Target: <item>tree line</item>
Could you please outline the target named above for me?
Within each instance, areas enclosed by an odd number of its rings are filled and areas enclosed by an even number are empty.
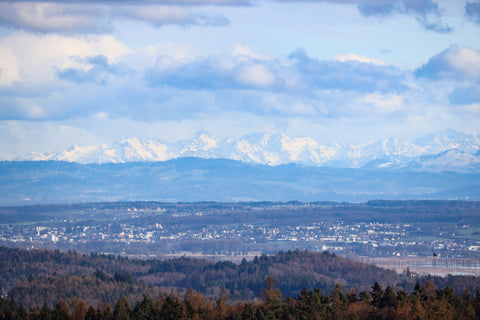
[[[296,320],[315,319],[437,319],[456,319],[469,320],[480,319],[480,288],[473,295],[468,289],[458,296],[450,286],[439,290],[430,280],[421,285],[417,283],[411,293],[388,286],[384,289],[377,281],[368,290],[358,293],[353,289],[345,293],[341,284],[336,283],[330,294],[323,294],[320,289],[307,290],[303,289],[298,296],[284,298],[273,277],[268,276],[258,298],[249,302],[232,302],[227,292],[223,289],[215,299],[209,298],[191,288],[181,295],[175,291],[153,298],[147,294],[133,303],[124,297],[118,299],[114,306],[103,302],[96,305],[88,305],[83,299],[73,298],[67,302],[63,297],[51,308],[45,302],[42,307],[28,309],[12,300],[0,299],[0,320],[150,320],[172,320],[176,319],[209,320],[288,319]]]
[[[457,294],[461,294],[467,289],[473,292],[480,287],[480,277],[469,276],[421,277],[415,278],[397,275],[394,271],[385,270],[374,266],[350,260],[328,252],[319,253],[302,250],[280,252],[271,256],[263,255],[255,257],[252,261],[244,260],[238,264],[228,261],[212,262],[204,260],[185,257],[160,260],[149,260],[129,259],[111,255],[92,254],[87,255],[70,252],[39,250],[23,250],[0,247],[0,291],[4,296],[23,304],[28,308],[40,307],[45,301],[50,308],[61,298],[69,301],[75,297],[85,300],[87,304],[95,305],[100,302],[107,302],[113,306],[121,297],[126,297],[132,302],[141,299],[143,292],[151,297],[173,289],[183,294],[189,287],[210,298],[217,296],[224,288],[232,301],[253,301],[261,291],[267,276],[274,275],[277,280],[277,285],[284,295],[290,297],[297,297],[303,288],[310,290],[319,289],[323,292],[331,292],[337,282],[342,284],[345,290],[368,291],[371,284],[376,281],[383,286],[390,286],[412,292],[417,280],[421,285],[428,280],[440,288],[451,287]]]

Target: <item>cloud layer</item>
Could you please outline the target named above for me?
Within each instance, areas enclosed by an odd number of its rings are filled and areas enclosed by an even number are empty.
[[[353,55],[342,55],[330,60],[322,60],[311,56],[302,48],[284,56],[270,56],[252,52],[249,48],[238,47],[229,53],[200,56],[183,59],[161,52],[147,54],[143,49],[135,50],[125,47],[108,36],[72,40],[65,36],[53,36],[43,39],[45,46],[35,42],[36,36],[16,33],[6,42],[12,45],[4,50],[7,58],[0,62],[1,102],[3,120],[55,119],[72,119],[76,117],[92,117],[101,113],[106,117],[125,117],[145,121],[166,119],[178,120],[216,113],[241,111],[259,116],[285,117],[340,118],[346,116],[393,116],[407,119],[413,110],[422,117],[432,105],[468,105],[479,102],[477,91],[480,81],[480,52],[471,48],[454,45],[430,58],[427,63],[415,70],[405,70],[368,57]],[[30,46],[39,53],[44,61],[32,68],[31,56],[22,56],[20,51]],[[64,43],[77,48],[74,52],[62,52],[49,51],[48,44],[50,40],[55,43]],[[449,85],[444,97],[427,92],[423,88],[443,88]],[[149,60],[142,65],[135,62]],[[418,101],[423,101],[424,106],[419,107]]]
[[[461,47],[457,45],[453,45],[430,59],[427,64],[424,65],[416,71],[416,75],[419,77],[427,78],[435,80],[463,80],[468,81],[468,80],[480,82],[480,55],[479,51],[466,47]]]
[[[310,136],[320,141],[377,140],[381,137],[423,134],[452,127],[461,131],[476,131],[480,122],[480,53],[470,37],[478,28],[478,1],[448,4],[431,0],[354,0],[294,1],[268,0],[264,2],[240,0],[120,1],[0,1],[0,155],[0,159],[21,155],[23,150],[43,152],[68,147],[72,144],[91,144],[107,142],[128,136],[145,137],[162,136],[177,140],[204,128],[219,137],[263,131],[284,132],[292,136]],[[453,5],[460,13],[455,15],[444,10]],[[407,61],[405,54],[415,58]]]
[[[82,1],[64,0],[24,0],[15,2],[7,1],[0,1],[0,25],[31,32],[46,33],[78,34],[89,33],[109,33],[113,31],[115,22],[124,19],[144,22],[157,27],[168,25],[190,26],[194,25],[207,26],[224,26],[230,23],[230,18],[209,8],[253,6],[257,5],[256,1],[246,0],[145,0],[141,1],[125,0],[121,1],[109,0],[100,1],[86,0]],[[285,0],[275,0],[280,3],[306,2],[330,3],[356,6],[359,12],[366,17],[381,17],[386,18],[397,15],[412,16],[427,30],[439,33],[449,33],[453,31],[453,27],[442,20],[443,13],[436,0]],[[480,1],[472,1],[465,4],[465,15],[473,22],[480,23]]]
[[[441,20],[441,11],[437,2],[433,0],[339,0],[276,0],[280,2],[328,2],[338,4],[343,4],[356,5],[360,13],[367,17],[387,17],[395,15],[403,15],[412,16],[427,30],[428,30],[440,33],[448,33],[452,32],[452,27]]]
[[[17,2],[0,2],[0,25],[31,32],[44,33],[76,34],[93,33],[100,34],[113,32],[115,21],[125,19],[144,22],[157,27],[165,25],[174,25],[187,26],[191,25],[210,26],[223,26],[229,24],[229,19],[222,15],[202,12],[197,10],[197,6],[208,5],[244,5],[249,3],[242,1],[142,1],[138,2],[124,1],[103,1],[99,2],[93,1],[82,2],[68,1],[21,1]]]
[[[466,15],[473,21],[478,24],[480,24],[480,1],[478,0],[477,1],[469,2],[466,3],[465,7]]]
[[[420,68],[416,70],[415,75],[419,78],[431,80],[438,82],[449,82],[453,89],[450,90],[449,99],[450,103],[457,105],[463,105],[469,107],[470,109],[480,111],[480,52],[471,48],[453,45],[432,58],[424,65]]]

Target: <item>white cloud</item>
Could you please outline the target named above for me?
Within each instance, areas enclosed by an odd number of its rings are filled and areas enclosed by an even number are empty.
[[[480,103],[472,103],[474,104],[470,104],[459,106],[458,109],[464,112],[469,113],[475,116],[480,116]]]
[[[41,119],[46,116],[44,108],[34,103],[29,103],[24,106],[23,111],[27,118],[34,119]]]
[[[471,80],[480,81],[480,52],[471,48],[457,45],[452,45],[452,46],[433,57],[424,65],[416,71],[416,76],[438,80],[442,79],[451,80]]]
[[[365,56],[364,56],[356,54],[340,54],[334,57],[335,62],[336,61],[344,62],[349,61],[357,61],[363,63],[369,63],[375,65],[384,66],[389,64],[379,59],[370,58]]]
[[[112,18],[120,17],[148,23],[158,27],[168,24],[185,26],[192,25],[215,26],[223,26],[229,24],[228,18],[218,14],[210,14],[195,12],[185,6],[175,5],[140,5],[137,4],[133,5],[115,5],[111,7]]]
[[[479,91],[480,85],[480,52],[468,47],[453,45],[433,57],[425,64],[416,70],[415,74],[418,80],[424,82],[423,87],[435,87],[430,89],[439,96],[443,96],[448,95],[449,103],[455,106],[465,106],[465,108],[457,108],[457,110],[468,110],[468,106],[473,106],[480,101],[480,95]]]
[[[230,51],[230,55],[236,59],[239,60],[269,60],[273,58],[275,58],[270,55],[269,55],[262,53],[256,52],[251,49],[250,46],[246,45],[235,44]]]
[[[397,94],[385,94],[387,95],[377,93],[373,93],[366,96],[362,99],[364,103],[374,106],[378,112],[383,113],[389,113],[400,110],[404,109],[404,103],[405,97]]]
[[[266,88],[273,85],[275,81],[274,75],[263,65],[257,65],[248,65],[240,68],[236,77],[239,82],[246,85],[250,85],[256,87],[262,87]]]
[[[89,5],[65,4],[42,2],[20,2],[11,3],[0,3],[0,23],[8,26],[12,26],[19,29],[30,30],[43,33],[56,32],[65,34],[90,32],[97,33],[102,33],[110,31],[111,27],[108,17],[108,8],[100,5],[93,6]]]
[[[384,17],[388,17],[394,15],[403,15],[412,16],[427,30],[442,33],[449,33],[453,31],[453,28],[440,20],[442,13],[437,1],[433,0],[356,0],[276,0],[279,2],[322,2],[340,4],[356,5],[360,13],[367,17],[377,16]]]
[[[152,6],[154,5],[141,6],[127,5],[114,8],[114,13],[117,15],[152,23],[156,25],[161,25],[167,23],[190,24],[194,23],[194,18],[189,10],[182,7],[166,6],[158,5]]]
[[[110,118],[108,113],[106,112],[99,112],[92,115],[92,117],[93,119],[98,120],[108,120]]]
[[[76,67],[82,67],[80,58],[100,55],[104,56],[113,61],[125,54],[132,52],[130,48],[109,35],[100,36],[72,37],[51,34],[49,35],[41,36],[19,32],[16,32],[0,40],[2,44],[0,50],[14,56],[15,60],[9,58],[11,79],[17,81],[21,81],[33,83],[43,83],[55,81],[55,70]],[[9,55],[5,55],[3,59]]]
[[[294,102],[291,107],[294,114],[301,115],[316,115],[318,111],[314,106],[310,104],[306,104],[302,102]]]
[[[466,77],[476,79],[480,79],[480,52],[467,47],[461,47],[453,46],[450,50],[446,52],[445,58],[450,64],[452,70],[457,71],[465,75]]]
[[[180,89],[200,89],[204,90],[223,89],[242,90],[247,89],[279,91],[286,91],[292,94],[302,94],[309,95],[316,89],[335,89],[347,91],[371,92],[375,91],[386,92],[393,92],[405,90],[405,72],[393,66],[387,66],[348,60],[344,62],[323,60],[309,57],[304,50],[299,49],[287,57],[271,57],[260,60],[244,55],[227,56],[223,55],[213,55],[197,58],[190,61],[177,61],[169,57],[159,57],[154,67],[148,69],[145,78],[148,84],[153,87],[167,86]]]
[[[272,131],[284,131],[288,134],[328,139],[356,139],[413,131],[443,129],[450,124],[457,127],[463,123],[471,129],[480,117],[476,95],[460,106],[452,106],[449,96],[453,89],[451,82],[433,81],[428,76],[420,80],[412,76],[413,71],[403,70],[379,60],[357,54],[339,55],[333,60],[324,60],[308,55],[305,50],[299,50],[288,56],[257,52],[246,46],[237,45],[216,53],[198,56],[195,44],[160,42],[136,49],[129,47],[113,36],[84,36],[44,35],[16,32],[0,40],[0,82],[5,81],[0,89],[1,126],[10,121],[18,127],[15,134],[23,130],[25,137],[16,141],[32,151],[39,149],[31,141],[49,137],[56,142],[42,142],[43,147],[50,145],[53,151],[87,140],[102,143],[128,136],[141,137],[169,137],[173,140],[190,136],[204,127],[217,136],[242,135],[249,132],[262,131],[267,127]],[[444,54],[435,71],[447,66],[447,71],[463,75],[461,81],[476,81],[477,71],[467,68],[477,63],[477,51],[463,47]],[[14,154],[15,144],[4,142],[5,148],[4,154]],[[117,66],[123,66],[132,72],[119,76],[115,71]],[[2,139],[10,139],[14,134],[4,130],[0,132]],[[55,128],[65,133],[68,138],[56,137]],[[70,69],[84,71],[73,75],[67,73]],[[12,122],[12,119],[30,119],[35,121]],[[478,86],[470,86],[468,82],[464,88],[475,90]],[[84,77],[74,83],[75,75]],[[30,123],[35,129],[27,129]],[[39,133],[43,128],[48,133]]]
[[[157,43],[141,47],[123,56],[119,57],[118,61],[124,63],[134,70],[142,71],[155,65],[159,67],[163,66],[168,69],[170,64],[177,64],[181,62],[185,63],[185,62],[193,60],[196,55],[196,50],[192,45],[167,42],[169,43]]]
[[[14,53],[11,49],[4,45],[0,44],[0,86],[8,86],[13,84],[13,83],[21,80],[20,71],[20,65],[18,60]]]
[[[205,13],[194,11],[190,8],[205,5],[219,6],[226,5],[240,5],[249,4],[245,1],[134,1],[111,1],[91,2],[49,1],[34,1],[0,2],[0,24],[17,29],[38,33],[80,34],[89,33],[96,34],[109,33],[113,31],[114,21],[120,17],[149,23],[155,26],[161,26],[167,24],[184,25],[223,26],[229,23],[229,19],[219,14]]]

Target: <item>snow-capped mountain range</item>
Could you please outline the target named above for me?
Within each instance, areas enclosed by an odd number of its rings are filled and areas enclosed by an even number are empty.
[[[392,138],[357,145],[347,144],[339,144],[323,145],[308,137],[291,137],[281,133],[272,134],[268,133],[249,134],[238,139],[217,139],[205,131],[201,131],[192,138],[171,143],[158,139],[143,140],[135,138],[124,139],[114,143],[88,146],[75,146],[57,153],[32,153],[16,160],[51,160],[84,163],[113,163],[161,161],[185,157],[214,158],[223,158],[258,164],[275,165],[294,163],[312,166],[323,166],[349,168],[371,167],[380,168],[401,168],[405,167],[428,171],[480,171],[480,134],[465,134],[450,130],[429,135],[415,141],[402,141]]]

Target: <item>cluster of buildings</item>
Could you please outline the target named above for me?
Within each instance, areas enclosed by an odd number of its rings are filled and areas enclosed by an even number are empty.
[[[466,237],[470,225],[439,227],[437,231],[425,230],[425,226],[412,224],[400,223],[347,222],[328,219],[321,221],[304,221],[300,218],[294,221],[283,221],[261,217],[252,219],[250,223],[244,219],[238,219],[232,214],[217,221],[211,214],[200,212],[167,212],[163,210],[140,210],[130,208],[123,211],[112,213],[107,217],[78,220],[56,220],[26,224],[0,224],[0,244],[21,247],[33,247],[72,250],[83,252],[105,252],[117,254],[159,256],[182,253],[235,255],[256,252],[273,253],[281,250],[296,249],[306,249],[318,251],[326,250],[364,256],[442,256],[451,258],[460,257],[478,257],[477,252],[480,247],[480,238]]]

